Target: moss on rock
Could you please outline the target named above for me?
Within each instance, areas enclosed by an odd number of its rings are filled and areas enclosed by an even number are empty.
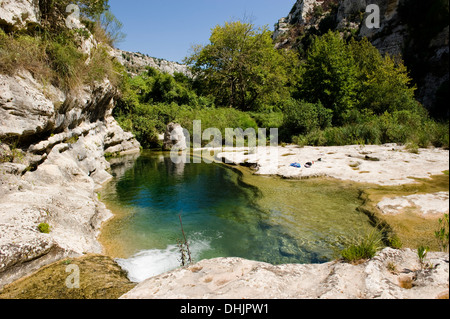
[[[35,273],[27,277],[13,283],[0,290],[0,299],[117,299],[122,295],[134,288],[135,284],[129,281],[124,271],[111,258],[100,255],[87,255],[76,259],[67,259],[59,261],[41,269]],[[79,288],[68,288],[66,282],[75,273],[71,270],[75,269],[79,269]],[[68,267],[75,265],[79,267]]]

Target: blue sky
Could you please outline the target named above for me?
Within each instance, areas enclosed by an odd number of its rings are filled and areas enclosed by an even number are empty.
[[[123,31],[126,35],[126,40],[116,46],[123,50],[143,53],[155,57],[180,62],[188,55],[192,44],[207,44],[210,36],[211,29],[217,25],[222,25],[227,21],[242,19],[246,17],[251,18],[251,22],[257,26],[269,25],[270,31],[279,19],[288,15],[296,0],[109,0],[111,11],[124,25]]]

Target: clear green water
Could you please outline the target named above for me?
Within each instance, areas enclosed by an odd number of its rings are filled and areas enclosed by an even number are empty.
[[[199,260],[218,257],[239,257],[276,264],[293,263],[320,263],[334,259],[338,241],[342,238],[364,233],[372,228],[367,217],[355,210],[362,203],[358,198],[359,193],[356,188],[334,181],[319,180],[313,181],[290,181],[273,178],[254,176],[246,172],[241,173],[219,164],[173,164],[170,158],[159,153],[144,152],[125,173],[123,167],[118,167],[116,178],[101,191],[101,198],[108,206],[122,213],[102,230],[104,239],[109,242],[110,250],[116,248],[122,258],[118,259],[119,264],[128,271],[132,280],[141,281],[149,277],[175,268],[180,265],[176,243],[182,236],[178,214],[182,214],[184,229],[187,235],[194,260]]]

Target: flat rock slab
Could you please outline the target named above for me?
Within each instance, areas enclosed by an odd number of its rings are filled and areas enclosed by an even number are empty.
[[[415,208],[423,217],[432,216],[438,216],[442,214],[449,213],[449,192],[438,192],[440,193],[428,194],[421,194],[391,198],[384,198],[377,206],[383,214],[392,215],[397,215],[407,208]]]
[[[337,261],[328,263],[307,265],[295,264],[274,266],[269,264],[236,258],[221,258],[201,261],[194,265],[147,279],[125,295],[120,299],[318,299],[433,299],[448,295],[449,279],[449,256],[445,253],[429,253],[427,261],[433,265],[432,269],[421,269],[416,252],[409,249],[397,250],[386,248],[373,259],[358,265],[353,265]]]
[[[408,152],[404,147],[393,144],[385,144],[387,145],[319,147],[307,147],[301,148],[297,146],[277,147],[261,147],[251,150],[245,150],[218,152],[216,157],[231,164],[254,164],[256,168],[255,174],[262,175],[273,175],[285,178],[300,179],[315,177],[329,177],[343,180],[382,185],[402,185],[416,182],[413,178],[428,178],[433,175],[441,175],[443,171],[449,170],[449,151],[441,149],[420,149],[418,154]],[[300,164],[301,168],[291,167],[294,163]],[[313,163],[309,168],[307,163]]]

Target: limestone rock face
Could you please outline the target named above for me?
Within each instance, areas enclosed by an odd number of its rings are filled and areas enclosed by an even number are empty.
[[[289,23],[296,23],[303,24],[307,23],[307,19],[308,15],[317,3],[319,1],[313,0],[297,0],[288,17]]]
[[[96,190],[112,177],[109,173],[110,164],[105,159],[105,153],[114,154],[140,153],[140,145],[131,133],[124,132],[112,116],[117,90],[107,78],[90,86],[83,86],[67,94],[55,86],[37,81],[31,73],[18,69],[15,75],[0,74],[0,287],[22,277],[47,264],[68,256],[75,256],[87,253],[102,253],[102,248],[97,240],[101,224],[112,216],[97,197]],[[0,23],[8,31],[19,30],[39,21],[39,1],[15,0],[5,0],[0,2]],[[80,51],[88,53],[98,44],[90,37],[81,44]],[[40,233],[39,224],[49,224],[50,233]]]
[[[184,131],[180,124],[173,123],[169,123],[167,127],[164,137],[164,142],[163,146],[164,150],[171,150],[182,151],[187,149],[187,145],[186,138],[184,134]]]
[[[275,26],[273,37],[275,40],[288,33],[292,27],[296,25],[304,27],[312,27],[311,15],[312,11],[316,5],[320,5],[321,2],[314,0],[297,0],[287,17],[281,18]],[[277,44],[276,46],[279,47],[283,45]]]
[[[449,78],[448,61],[449,48],[448,44],[449,34],[448,24],[441,30],[436,30],[437,34],[433,33],[428,36],[429,44],[422,45],[419,53],[416,45],[419,40],[415,38],[417,33],[405,20],[401,8],[407,8],[416,4],[407,0],[340,0],[328,1],[297,0],[288,16],[279,20],[275,27],[273,36],[276,48],[288,48],[294,46],[297,38],[301,35],[299,32],[317,28],[313,34],[317,34],[320,26],[320,22],[327,18],[331,30],[349,34],[353,33],[361,37],[365,37],[383,54],[387,53],[391,55],[403,57],[410,72],[414,76],[414,80],[418,87],[417,94],[418,99],[426,108],[433,110],[441,97],[439,91],[448,92],[448,82]],[[368,5],[377,5],[380,11],[380,28],[367,28],[366,20],[371,12],[366,12]],[[425,15],[437,15],[431,12],[424,12],[423,21],[416,21],[422,23],[420,28],[424,30],[429,29],[434,21],[425,22]],[[429,5],[418,8],[428,9],[433,6]],[[337,9],[331,8],[333,3]],[[321,7],[318,11],[314,6]]]
[[[72,115],[60,120],[61,126],[63,122],[69,126],[62,133],[53,134],[48,138],[40,140],[21,151],[24,155],[13,160],[18,163],[5,162],[0,164],[0,286],[11,282],[46,264],[67,256],[77,256],[88,252],[101,253],[102,249],[97,240],[101,224],[113,215],[105,207],[97,198],[95,190],[112,177],[108,172],[110,165],[104,158],[105,152],[126,154],[139,152],[139,144],[130,133],[124,132],[110,115],[112,106],[108,103],[105,110],[80,109]],[[41,234],[37,227],[41,222],[50,225],[50,234]],[[98,113],[102,114],[101,118],[92,123],[87,119]],[[23,123],[36,131],[32,121],[28,121],[24,115]],[[11,157],[11,150],[3,146],[3,157]],[[54,123],[55,118],[41,116],[47,121]],[[10,127],[1,125],[3,131],[12,132]],[[28,131],[16,130],[16,134]],[[9,121],[15,125],[20,121]],[[76,125],[81,118],[81,123]],[[75,128],[70,128],[75,123]]]
[[[115,49],[113,52],[113,54],[118,61],[127,68],[128,72],[133,75],[139,75],[140,73],[145,71],[147,67],[151,67],[168,74],[173,75],[175,72],[190,76],[190,73],[186,65],[161,59],[154,58],[140,53],[124,51],[123,50]]]
[[[449,269],[448,253],[429,253],[428,262],[433,265],[433,269],[421,269],[416,252],[411,250],[397,250],[386,248],[370,261],[357,265],[348,264],[336,261],[324,264],[304,265],[296,264],[275,266],[268,264],[236,258],[221,258],[202,261],[192,266],[180,269],[148,279],[120,298],[122,299],[423,299],[432,299],[448,295]]]
[[[54,103],[44,95],[42,86],[33,78],[29,72],[24,72],[19,75],[14,77],[4,75],[0,75],[0,137],[11,136],[27,136],[39,133],[48,127],[52,126],[51,121],[56,117],[56,113]]]
[[[359,36],[369,38],[376,47],[383,53],[387,52],[391,54],[401,54],[407,34],[406,27],[399,20],[397,12],[400,0],[341,0],[335,1],[337,4],[337,11],[330,13],[331,8],[328,1],[302,0],[297,0],[287,18],[282,18],[275,28],[274,39],[287,32],[289,28],[298,25],[308,28],[318,28],[319,23],[326,14],[333,14],[335,19],[336,29],[342,31],[348,29],[359,30]],[[380,28],[368,28],[364,19],[360,21],[360,13],[365,18],[368,16],[366,10],[369,4],[374,4],[378,6],[380,10]],[[314,13],[315,6],[321,7],[322,15]]]
[[[24,28],[31,24],[39,24],[40,20],[40,15],[39,11],[38,0],[2,0],[0,4],[0,25],[4,26],[6,29],[15,30],[19,30]]]

